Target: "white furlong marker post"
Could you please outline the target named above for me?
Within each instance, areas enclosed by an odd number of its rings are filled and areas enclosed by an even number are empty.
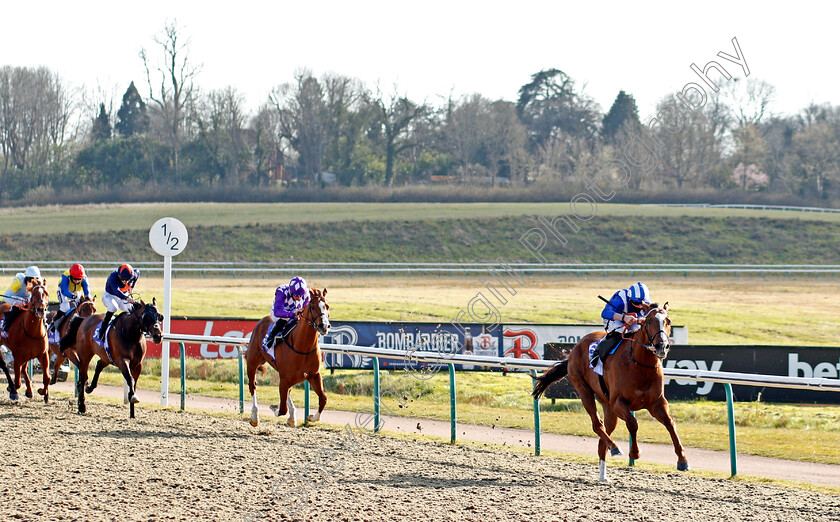
[[[175,218],[169,217],[164,217],[155,222],[150,230],[149,237],[150,244],[155,251],[164,257],[164,287],[163,334],[170,334],[171,316],[171,280],[172,258],[183,251],[188,241],[187,229],[182,222]],[[163,341],[161,357],[161,406],[168,406],[169,366],[170,351],[169,346],[169,341]]]

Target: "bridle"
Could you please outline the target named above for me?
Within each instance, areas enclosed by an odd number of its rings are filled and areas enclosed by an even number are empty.
[[[42,325],[45,325],[46,317],[46,306],[44,303],[44,299],[49,295],[45,286],[40,284],[33,287],[29,301],[28,301],[26,310],[33,314],[41,321]],[[29,333],[26,328],[26,323],[24,322],[22,328],[26,336],[32,339],[42,339],[46,337],[46,329],[42,328],[40,329],[42,333],[38,336],[34,336]],[[36,290],[43,290],[37,292],[37,301],[36,298]],[[35,307],[36,303],[41,306]]]
[[[311,325],[314,330],[318,333],[318,327],[316,321],[324,315],[324,312],[319,311],[318,315],[313,314],[312,307],[315,303],[315,300],[311,300],[307,306],[310,318],[306,319],[307,323]],[[283,343],[287,345],[292,351],[301,355],[307,355],[315,352],[318,348],[317,342],[314,349],[305,352],[301,352],[294,347],[291,341],[291,332],[283,339]],[[320,297],[318,302],[321,302]]]
[[[657,308],[649,311],[646,315],[646,319],[642,325],[641,331],[647,339],[647,342],[643,343],[635,339],[635,336],[631,337],[627,337],[622,334],[622,339],[641,346],[660,359],[660,358],[656,352],[656,348],[653,344],[654,340],[658,338],[660,334],[665,334],[666,340],[669,336],[662,327],[660,322],[660,328],[655,334],[651,335],[648,330],[648,326],[647,317],[654,317],[660,312],[667,314],[667,310],[661,308]],[[649,365],[639,362],[634,358],[632,348],[629,353],[631,361],[640,366],[648,368],[656,368],[659,364]]]

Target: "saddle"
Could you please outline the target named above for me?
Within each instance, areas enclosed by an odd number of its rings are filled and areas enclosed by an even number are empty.
[[[599,342],[595,351],[594,352],[590,362],[594,367],[597,362],[597,359],[600,358],[601,362],[605,362],[609,355],[613,354],[623,339],[622,335],[619,331],[615,330],[609,333]]]

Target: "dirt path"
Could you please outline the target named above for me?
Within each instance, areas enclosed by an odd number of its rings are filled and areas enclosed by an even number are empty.
[[[556,520],[840,520],[840,497],[724,480],[702,479],[690,473],[653,474],[622,467],[610,468],[611,484],[596,483],[593,465],[565,463],[546,458],[370,435],[354,430],[351,434],[327,427],[294,429],[268,422],[256,430],[243,421],[167,410],[139,409],[137,420],[128,421],[126,407],[90,402],[88,415],[74,414],[67,399],[50,403],[0,401],[0,463],[0,517],[30,520],[340,520],[387,521],[403,519],[487,521]]]
[[[738,476],[750,475],[759,477],[798,481],[812,484],[840,487],[840,466],[770,458],[741,454],[737,458]],[[532,448],[535,442],[533,430],[479,426],[460,423],[457,429],[456,439]],[[383,416],[383,430],[437,436],[448,440],[451,435],[450,422],[414,418]],[[541,449],[595,456],[598,441],[594,436],[588,437],[543,433],[541,437]],[[685,448],[692,468],[731,474],[730,452]],[[672,445],[641,443],[642,461],[659,463],[676,467],[676,457]],[[197,396],[187,396],[187,407],[212,411],[238,412],[238,401]],[[340,425],[355,425],[356,412],[326,410],[321,418],[324,422]],[[99,386],[94,394],[118,398],[123,396],[122,388],[110,386]],[[159,392],[140,390],[139,394],[143,402],[154,404],[160,404]],[[64,382],[54,386],[58,390],[72,392],[71,383]],[[261,416],[268,419],[272,416],[267,404],[261,404]],[[171,395],[169,404],[179,408],[180,395]],[[617,441],[624,452],[628,451],[627,441]],[[303,420],[303,409],[299,408],[298,418]],[[250,403],[246,400],[246,408],[250,409]],[[615,464],[627,461],[615,460]]]

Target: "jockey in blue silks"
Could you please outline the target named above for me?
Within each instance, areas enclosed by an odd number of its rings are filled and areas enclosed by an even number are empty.
[[[276,289],[274,302],[270,316],[273,324],[264,343],[265,349],[271,349],[275,344],[275,340],[285,338],[294,326],[303,310],[310,303],[309,291],[306,281],[300,277],[293,277],[288,285],[281,285]]]
[[[606,303],[601,315],[607,335],[600,341],[591,361],[594,365],[598,356],[603,360],[620,342],[624,333],[634,332],[641,327],[639,321],[647,314],[647,309],[641,305],[651,303],[650,292],[647,286],[641,282],[637,282],[629,288],[617,291]]]

